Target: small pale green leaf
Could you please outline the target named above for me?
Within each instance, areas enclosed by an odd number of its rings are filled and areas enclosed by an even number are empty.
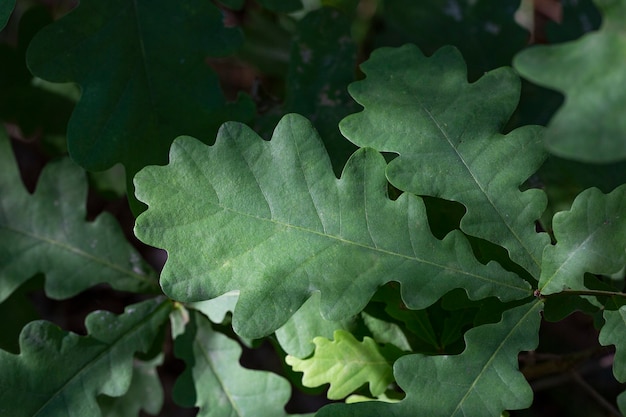
[[[616,350],[614,360],[613,371],[617,380],[621,382],[626,382],[626,306],[622,306],[617,310],[605,310],[604,315],[605,323],[600,331],[599,340],[600,344],[605,345],[615,345]]]
[[[163,354],[159,354],[155,359],[146,362],[135,359],[133,363],[133,372],[131,381],[127,392],[122,397],[112,397],[104,396],[97,399],[102,413],[102,417],[137,417],[141,409],[151,415],[157,415],[161,410],[163,403],[163,390],[156,367],[163,363]]]
[[[332,400],[338,400],[346,397],[365,384],[369,384],[369,390],[373,396],[381,395],[394,380],[392,373],[392,364],[381,354],[379,346],[373,339],[365,336],[361,343],[351,333],[341,330],[335,330],[333,342],[323,337],[317,337],[313,340],[316,346],[314,355],[306,359],[300,359],[290,355],[284,359],[295,371],[304,373],[302,383],[308,387],[316,387],[327,383],[331,384],[326,397]]]
[[[159,292],[156,275],[126,239],[114,217],[104,212],[92,222],[87,222],[85,204],[87,197],[87,185],[84,172],[68,159],[48,164],[41,174],[34,194],[29,194],[22,183],[9,141],[4,130],[0,128],[0,301],[6,299],[16,288],[39,272],[46,273],[45,291],[49,297],[57,299],[70,297],[96,284],[107,283],[117,290],[141,292]]]
[[[545,194],[537,189],[521,192],[518,187],[540,167],[545,158],[540,139],[540,127],[527,125],[502,136],[500,132],[518,103],[520,81],[510,68],[501,68],[488,73],[474,83],[468,84],[465,65],[458,51],[451,47],[442,48],[431,57],[425,57],[414,45],[377,49],[361,67],[367,78],[350,86],[350,94],[366,109],[344,119],[339,126],[345,136],[359,146],[371,146],[378,150],[400,154],[388,165],[387,176],[392,184],[402,190],[460,202],[466,206],[467,212],[461,221],[460,228],[468,234],[488,240],[507,249],[511,258],[538,279],[543,248],[549,241],[547,234],[536,233],[535,221],[539,219],[547,204]]]
[[[284,406],[289,399],[291,389],[288,381],[273,373],[243,368],[239,362],[242,350],[238,343],[213,330],[209,321],[197,312],[191,312],[191,320],[184,334],[175,340],[175,355],[187,362],[187,368],[176,383],[174,390],[174,398],[182,405],[200,407],[198,417],[221,417],[225,416],[242,417],[275,417],[286,416]],[[194,392],[188,391],[192,386]]]
[[[565,288],[580,290],[584,289],[584,272],[609,275],[622,270],[626,264],[626,192],[626,185],[622,185],[606,195],[596,188],[588,189],[577,196],[570,210],[557,213],[553,219],[554,235],[557,241],[556,245],[545,247],[542,273],[539,285],[542,294],[550,294],[559,292]]]
[[[474,416],[499,417],[504,409],[522,409],[531,405],[533,397],[532,390],[518,368],[518,355],[520,351],[534,349],[538,343],[538,331],[540,327],[542,302],[534,301],[506,311],[499,323],[483,325],[466,332],[466,350],[460,355],[426,356],[419,354],[405,356],[397,360],[394,366],[394,375],[398,384],[407,394],[405,399],[395,404],[374,402],[346,405],[331,405],[323,408],[317,413],[316,417],[404,417],[408,416],[453,417]]]
[[[379,286],[392,280],[400,282],[406,303],[412,308],[425,308],[453,288],[464,288],[472,299],[494,296],[507,300],[523,298],[529,294],[529,285],[515,274],[506,271],[493,261],[485,266],[476,260],[466,239],[456,230],[441,241],[433,237],[429,230],[423,203],[418,197],[406,193],[393,202],[387,196],[387,182],[384,176],[385,159],[373,149],[361,149],[348,161],[340,181],[335,177],[328,157],[319,138],[309,122],[299,115],[287,115],[278,125],[271,141],[264,141],[246,126],[238,123],[226,123],[220,131],[216,144],[209,147],[190,137],[178,138],[172,146],[169,166],[148,167],[136,176],[137,197],[150,206],[137,220],[134,233],[144,242],[167,250],[169,257],[161,275],[161,288],[174,299],[186,302],[207,300],[233,290],[241,291],[233,316],[234,331],[243,336],[254,338],[266,336],[280,327],[316,290],[321,292],[320,310],[325,318],[333,321],[346,319],[361,311]]]
[[[626,0],[596,0],[596,4],[604,17],[599,30],[591,32],[576,40],[557,45],[539,45],[523,51],[516,56],[513,62],[515,68],[522,76],[537,84],[562,92],[566,97],[565,102],[550,121],[544,136],[548,150],[558,156],[585,162],[604,163],[619,161],[626,158],[626,119],[622,110],[626,105],[626,91],[618,86],[626,84],[626,72],[623,67],[626,60],[626,39],[624,35],[626,16]]]
[[[89,335],[83,336],[65,332],[49,322],[37,321],[29,323],[23,330],[20,337],[20,355],[0,351],[0,415],[16,417],[45,416],[73,417],[102,415],[95,398],[101,394],[117,397],[126,393],[130,385],[133,371],[132,362],[134,353],[148,351],[161,326],[166,322],[172,306],[172,302],[154,299],[127,307],[122,315],[117,316],[106,311],[97,311],[88,316],[85,323]]]
[[[322,317],[320,313],[320,294],[316,292],[292,315],[283,326],[276,330],[276,337],[282,349],[288,354],[299,358],[303,358],[312,354],[315,348],[313,341],[315,337],[323,337],[328,339],[332,338],[335,330],[345,330],[349,332],[356,327],[355,318],[351,317],[344,320],[334,321],[327,320]]]
[[[2,0],[0,3],[0,32],[6,26],[16,4],[16,0]]]
[[[88,170],[104,170],[119,162],[125,165],[129,179],[143,166],[165,162],[170,144],[175,137],[182,134],[191,134],[206,140],[213,138],[220,124],[227,120],[250,120],[254,106],[248,97],[228,105],[220,89],[218,78],[206,63],[206,58],[231,54],[240,46],[242,39],[240,31],[224,28],[221,11],[211,1],[199,0],[170,1],[83,0],[74,10],[42,30],[32,39],[27,54],[28,66],[36,76],[52,82],[74,82],[80,85],[82,94],[69,123],[67,134],[69,153],[77,163]]]

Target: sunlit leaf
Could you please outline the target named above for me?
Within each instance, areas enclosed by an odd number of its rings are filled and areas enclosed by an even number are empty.
[[[348,332],[341,330],[335,330],[333,342],[323,337],[316,337],[314,341],[316,348],[312,358],[302,359],[289,355],[284,360],[296,371],[304,373],[302,381],[306,387],[316,387],[328,383],[330,387],[327,394],[328,399],[341,399],[346,397],[364,384],[368,384],[370,392],[374,396],[381,395],[393,381],[391,362],[381,353],[381,349],[372,338],[366,337],[360,342]]]

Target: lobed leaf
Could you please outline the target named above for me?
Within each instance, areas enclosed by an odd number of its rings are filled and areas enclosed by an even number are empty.
[[[55,299],[68,298],[96,284],[107,283],[117,290],[140,292],[159,292],[155,273],[142,259],[138,252],[128,243],[114,217],[107,213],[100,214],[93,222],[87,222],[85,204],[87,197],[87,186],[83,171],[67,159],[48,164],[41,174],[34,194],[29,194],[22,183],[9,141],[4,131],[0,130],[0,231],[0,302],[4,300],[22,284],[39,272],[46,273],[45,289],[48,296]]]
[[[615,345],[616,350],[614,360],[613,371],[617,380],[621,382],[626,382],[626,306],[622,306],[617,310],[605,310],[603,315],[605,320],[605,323],[602,328],[599,335],[599,342],[603,345]]]
[[[39,32],[31,42],[27,55],[28,65],[34,75],[52,82],[75,82],[81,86],[82,94],[69,123],[67,135],[70,156],[87,170],[104,170],[119,162],[125,165],[129,178],[146,165],[165,162],[170,144],[179,134],[191,134],[208,140],[213,137],[220,124],[227,120],[248,120],[252,117],[253,105],[250,99],[241,97],[237,103],[227,104],[222,94],[217,76],[205,63],[206,57],[227,55],[235,51],[242,42],[241,33],[224,27],[220,11],[213,3],[202,0],[166,1],[84,0],[71,12]]]
[[[556,293],[566,288],[578,290],[584,289],[584,272],[609,275],[620,271],[626,264],[626,219],[623,215],[626,209],[626,185],[622,185],[606,195],[596,188],[588,189],[577,196],[570,210],[557,213],[553,219],[553,229],[557,244],[545,248],[543,258],[543,267],[539,287],[542,294]]]
[[[300,358],[306,357],[312,354],[315,348],[313,341],[316,337],[332,338],[335,330],[344,330],[349,332],[356,327],[355,317],[350,317],[346,319],[337,321],[332,321],[324,319],[320,313],[320,293],[313,293],[311,297],[276,331],[276,338],[283,350],[290,355]]]
[[[98,403],[100,407],[103,417],[137,417],[142,410],[151,415],[157,415],[161,410],[163,403],[163,390],[156,367],[162,365],[163,361],[163,354],[160,354],[152,360],[146,361],[134,360],[132,378],[127,392],[122,397],[111,397],[105,396],[98,398]]]
[[[466,349],[461,355],[426,356],[419,354],[404,356],[394,363],[394,375],[398,384],[407,394],[405,399],[395,404],[372,402],[347,405],[335,404],[323,408],[315,415],[319,417],[420,416],[444,417],[481,416],[499,417],[504,410],[527,408],[532,402],[533,392],[518,368],[518,355],[520,351],[533,349],[537,346],[542,302],[532,301],[505,312],[500,323],[478,326],[466,333]]]
[[[96,395],[121,396],[128,390],[133,372],[132,359],[135,352],[147,352],[159,330],[166,321],[172,308],[172,302],[154,299],[130,306],[119,316],[103,311],[96,311],[86,318],[87,337],[65,332],[52,324],[44,321],[31,322],[24,328],[20,336],[20,355],[15,355],[0,350],[0,415],[23,416],[100,416],[101,412],[96,401]]]
[[[502,136],[500,132],[518,103],[520,81],[511,69],[502,68],[489,72],[472,85],[467,82],[465,65],[458,51],[451,47],[442,48],[428,59],[415,46],[407,45],[400,48],[380,48],[361,67],[367,78],[350,86],[350,94],[365,108],[362,112],[346,117],[340,124],[342,134],[359,146],[370,146],[382,152],[393,152],[399,155],[387,167],[387,176],[392,184],[402,190],[460,202],[466,206],[467,211],[460,224],[462,231],[502,246],[508,250],[510,258],[538,279],[541,263],[541,254],[549,239],[547,235],[535,233],[535,222],[541,215],[548,201],[541,190],[520,191],[519,186],[540,167],[545,157],[540,140],[540,127],[527,125]]]
[[[603,20],[599,30],[591,32],[576,40],[561,44],[536,46],[520,52],[513,61],[514,67],[522,76],[539,85],[557,90],[567,96],[564,104],[551,119],[544,135],[547,149],[555,155],[584,162],[601,163],[615,162],[626,158],[626,121],[621,110],[626,104],[626,91],[616,87],[626,83],[626,73],[623,69],[626,58],[626,38],[623,34],[626,15],[626,0],[595,0],[603,16]]]
[[[316,291],[321,291],[320,310],[327,320],[342,320],[361,311],[379,286],[392,280],[401,282],[404,300],[412,308],[427,307],[452,288],[464,288],[472,299],[493,296],[508,300],[526,297],[530,290],[526,282],[492,262],[485,266],[477,262],[468,243],[460,233],[452,232],[442,242],[430,234],[422,200],[406,193],[395,201],[388,199],[383,157],[372,149],[359,150],[348,162],[340,180],[335,177],[319,137],[305,118],[290,114],[281,120],[270,142],[263,141],[245,125],[230,122],[222,127],[215,145],[209,147],[192,138],[178,138],[172,146],[169,166],[148,167],[136,176],[137,197],[150,206],[137,220],[135,233],[144,242],[168,250],[168,260],[161,275],[162,289],[174,299],[187,302],[211,299],[232,290],[241,291],[233,317],[234,328],[241,336],[257,338],[267,335],[278,328]]]
[[[366,336],[361,343],[350,333],[342,330],[335,330],[333,342],[323,337],[314,337],[315,351],[312,357],[305,359],[300,359],[294,356],[288,355],[285,360],[295,371],[304,373],[302,384],[308,387],[316,387],[328,383],[330,387],[327,393],[327,398],[334,400],[345,398],[364,384],[369,384],[369,390],[373,396],[382,395],[393,381],[391,364],[380,351],[379,345],[372,339]]]
[[[174,398],[182,405],[200,407],[198,417],[214,417],[231,416],[278,417],[287,415],[283,408],[290,396],[290,386],[288,381],[270,372],[251,370],[242,367],[239,363],[241,348],[238,343],[219,333],[212,330],[210,322],[200,314],[192,311],[191,320],[184,334],[175,340],[175,355],[186,362],[187,368],[176,383],[174,390]]]

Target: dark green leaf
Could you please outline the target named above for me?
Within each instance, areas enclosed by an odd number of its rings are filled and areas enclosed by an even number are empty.
[[[379,286],[392,280],[401,282],[403,298],[411,308],[425,308],[453,288],[464,288],[473,299],[492,296],[510,300],[526,297],[531,290],[526,282],[493,263],[482,265],[476,261],[465,238],[455,230],[440,242],[429,233],[423,204],[419,198],[405,193],[397,201],[388,200],[383,157],[372,149],[359,150],[349,161],[340,180],[334,177],[329,159],[318,136],[308,121],[297,115],[289,115],[282,119],[269,142],[264,141],[246,126],[236,123],[224,124],[213,147],[209,147],[192,138],[179,138],[172,146],[169,166],[149,167],[136,176],[137,197],[150,206],[137,220],[135,233],[144,242],[168,250],[169,257],[161,276],[162,289],[178,301],[199,301],[213,298],[232,290],[241,290],[233,318],[234,329],[241,335],[255,338],[267,335],[278,328],[316,291],[321,291],[320,308],[323,316],[331,321],[345,319],[361,311]]]
[[[67,159],[48,164],[41,174],[34,195],[29,194],[23,185],[6,133],[0,128],[0,234],[0,301],[6,299],[16,288],[39,272],[46,274],[45,291],[52,298],[68,298],[98,283],[107,283],[116,289],[137,292],[160,292],[156,280],[156,275],[126,239],[114,217],[104,212],[92,222],[87,222],[85,204],[87,196],[87,186],[83,171]]]
[[[6,26],[15,6],[16,0],[2,0],[0,3],[0,32]]]
[[[285,102],[283,110],[288,113],[298,113],[308,118],[317,129],[329,153],[335,171],[338,175],[351,154],[355,151],[356,147],[344,138],[339,131],[338,124],[341,119],[356,110],[356,105],[347,93],[347,87],[354,79],[356,64],[356,45],[350,35],[351,20],[343,13],[333,8],[324,7],[308,14],[297,24],[297,32],[292,44]]]
[[[528,38],[528,33],[515,22],[514,15],[520,4],[520,0],[477,0],[473,1],[463,0],[385,0],[382,15],[385,27],[377,41],[380,46],[400,46],[408,42],[417,44],[428,56],[445,45],[453,45],[460,49],[469,67],[470,79],[479,78],[485,72],[504,65],[509,65],[514,54],[525,46]]]
[[[232,53],[242,43],[239,31],[224,28],[220,11],[210,2],[202,0],[166,1],[84,0],[71,12],[38,33],[31,43],[27,55],[29,67],[35,75],[53,82],[76,82],[82,87],[82,94],[68,126],[68,145],[70,154],[82,166],[89,170],[103,170],[119,162],[125,165],[129,179],[143,166],[165,162],[170,143],[179,134],[191,134],[206,140],[213,138],[220,124],[227,120],[249,120],[254,108],[249,98],[243,98],[236,103],[227,104],[220,90],[217,77],[204,62],[208,56],[220,56]]]
[[[147,351],[160,328],[166,321],[172,307],[172,302],[160,300],[150,300],[127,307],[122,315],[117,316],[105,311],[94,312],[88,316],[85,323],[88,333],[85,337],[63,331],[51,323],[40,321],[31,322],[23,330],[20,337],[20,355],[0,351],[0,415],[16,417],[37,416],[101,416],[100,410],[96,401],[96,395],[121,396],[128,390],[133,372],[132,361],[134,353]]]
[[[543,248],[549,243],[548,235],[535,232],[535,222],[546,207],[545,193],[537,189],[520,192],[519,186],[539,168],[545,157],[541,144],[539,126],[525,126],[502,136],[500,131],[515,108],[519,95],[519,80],[512,70],[503,68],[488,73],[475,83],[467,83],[465,66],[459,52],[452,47],[443,48],[428,59],[415,46],[407,45],[400,48],[383,48],[374,52],[362,66],[366,79],[350,85],[350,94],[366,109],[344,119],[339,127],[345,136],[359,146],[370,146],[380,151],[396,153],[400,155],[389,164],[387,175],[391,183],[399,189],[422,195],[427,195],[460,202],[466,206],[467,211],[460,224],[462,231],[502,246],[508,250],[510,258],[538,279]]]

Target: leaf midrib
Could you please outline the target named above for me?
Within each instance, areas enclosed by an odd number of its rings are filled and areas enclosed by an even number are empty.
[[[71,253],[77,255],[90,261],[121,273],[122,274],[139,280],[155,288],[155,282],[147,276],[135,273],[134,271],[123,268],[116,264],[108,262],[106,259],[97,257],[76,247],[68,245],[61,241],[59,241],[46,237],[24,230],[12,228],[4,225],[5,229],[16,234],[20,234],[27,237],[38,241],[43,242]]]
[[[151,321],[152,317],[156,315],[162,308],[167,306],[170,304],[169,300],[164,300],[164,301],[135,325],[131,327],[119,337],[109,344],[102,342],[104,345],[104,349],[83,367],[82,367],[75,373],[68,378],[65,384],[55,391],[50,397],[33,415],[33,417],[38,416],[41,412],[45,412],[46,407],[58,396],[62,393],[80,376],[90,370],[98,364],[102,358],[112,351],[115,347],[126,339],[134,334],[135,330],[145,325]],[[88,335],[85,337],[89,337],[92,335]],[[133,350],[133,355],[136,350]]]
[[[417,100],[420,106],[431,120],[448,143],[450,147],[454,152],[472,178],[479,189],[494,210],[498,215],[502,222],[530,257],[536,266],[539,272],[541,265],[540,261],[535,258],[532,252],[523,241],[517,233],[506,220],[506,218],[498,209],[496,205],[484,188],[482,184],[475,175],[469,164],[467,162],[464,157],[454,145],[451,139],[445,130],[438,122],[437,120],[429,110],[418,97]]]
[[[520,291],[528,295],[528,288],[515,286],[503,282],[490,279],[481,275],[443,265],[420,258],[414,257],[373,246],[369,246],[365,244],[334,235],[325,233],[312,229],[292,224],[281,222],[271,218],[262,217],[248,213],[242,212],[230,207],[225,206],[220,203],[212,203],[216,206],[226,211],[258,221],[271,223],[281,227],[315,235],[325,238],[337,241],[343,244],[354,245],[354,246],[380,253],[385,255],[398,257],[409,261],[421,263],[445,270],[464,275],[488,282]],[[475,262],[481,267],[487,267],[477,262]],[[432,237],[434,241],[440,242]]]

